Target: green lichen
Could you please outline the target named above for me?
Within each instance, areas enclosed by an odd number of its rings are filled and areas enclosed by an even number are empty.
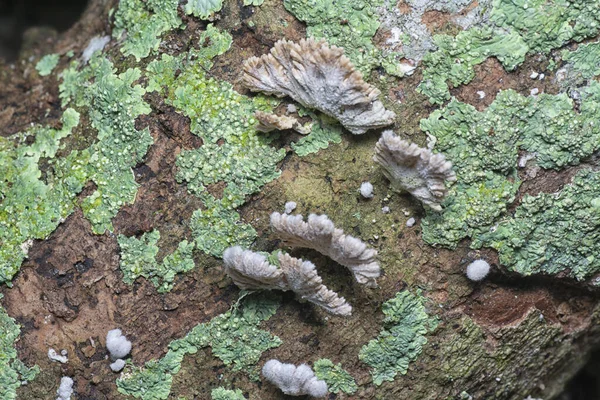
[[[0,169],[3,173],[0,182],[0,283],[8,283],[16,273],[27,253],[31,239],[43,239],[53,232],[63,219],[74,210],[73,198],[82,188],[86,178],[79,173],[84,167],[82,157],[78,157],[75,152],[54,164],[52,169],[48,171],[44,180],[38,164],[42,158],[53,159],[61,146],[59,141],[69,135],[79,122],[79,113],[72,109],[67,109],[62,116],[62,129],[53,129],[45,127],[37,127],[9,138],[0,137]],[[26,140],[31,137],[36,138],[32,144],[27,145]]]
[[[418,89],[422,93],[428,96],[431,102],[440,104],[450,98],[448,86],[455,86],[470,82],[474,76],[474,66],[493,56],[497,57],[507,70],[511,70],[524,61],[525,54],[532,52],[547,53],[572,40],[579,41],[597,34],[600,29],[600,3],[593,0],[578,1],[564,0],[494,0],[487,26],[477,27],[461,32],[455,37],[440,35],[433,38],[439,49],[424,58],[425,70],[423,74],[423,80]]]
[[[572,182],[558,193],[552,194],[542,193],[535,197],[526,195],[516,210],[513,218],[501,222],[495,231],[482,236],[481,241],[483,245],[490,246],[498,250],[502,265],[523,275],[528,275],[540,273],[553,274],[566,273],[570,276],[579,280],[583,280],[600,271],[600,250],[598,246],[600,238],[600,172],[584,169],[576,174]]]
[[[354,379],[347,371],[342,368],[341,364],[335,365],[330,359],[320,359],[314,363],[314,368],[315,376],[320,380],[324,380],[328,386],[329,392],[336,393],[343,392],[347,394],[354,394],[358,388]]]
[[[349,0],[345,1],[325,0],[284,0],[284,7],[300,20],[306,23],[308,36],[320,39],[324,39],[331,45],[335,45],[343,48],[346,54],[358,70],[367,75],[372,69],[380,64],[386,58],[400,56],[399,54],[391,54],[384,56],[378,48],[373,44],[372,39],[380,26],[376,10],[383,5],[383,0]],[[386,65],[389,66],[393,65],[388,58]]]
[[[57,65],[59,60],[59,54],[48,54],[41,58],[36,65],[36,69],[41,76],[46,76],[50,74],[54,69]]]
[[[600,149],[600,130],[595,121],[600,105],[600,84],[593,82],[587,87],[582,89],[580,111],[576,113],[573,101],[566,94],[531,96],[525,97],[511,90],[500,92],[495,100],[485,111],[479,112],[472,106],[453,100],[444,109],[433,112],[430,117],[421,121],[421,128],[437,138],[436,149],[445,154],[453,164],[459,180],[451,188],[445,201],[443,213],[429,213],[423,220],[423,238],[426,242],[453,248],[465,237],[473,237],[473,247],[479,247],[477,236],[490,230],[505,212],[508,204],[512,202],[521,183],[516,174],[517,152],[520,148],[534,154],[537,164],[544,168],[558,169],[577,164]]]
[[[600,42],[595,42],[591,43],[581,45],[574,51],[564,50],[562,53],[562,59],[570,63],[575,72],[579,73],[585,79],[589,79],[600,74]]]
[[[531,51],[546,53],[565,44],[571,40],[580,41],[588,37],[596,35],[600,27],[600,6],[596,0],[494,0],[491,20],[501,27],[512,29],[520,34]]]
[[[219,11],[222,7],[222,0],[188,0],[185,6],[185,12],[188,16],[192,14],[196,17],[203,19],[209,19],[214,13]]]
[[[212,400],[246,400],[246,399],[240,389],[232,390],[228,390],[224,388],[220,387],[212,390],[211,393]]]
[[[133,85],[141,76],[141,71],[135,67],[117,75],[112,63],[104,58],[92,57],[89,66],[78,72],[74,63],[63,75],[63,83],[59,86],[64,105],[72,102],[79,107],[87,107],[91,125],[98,133],[97,142],[85,151],[89,154],[86,158],[88,178],[96,184],[96,190],[84,200],[81,206],[85,216],[90,220],[94,232],[100,234],[113,229],[111,221],[121,207],[134,202],[138,187],[131,168],[141,162],[153,140],[147,127],[139,132],[135,127],[135,119],[142,114],[148,114],[152,109],[142,100],[145,90],[139,85]]]
[[[307,135],[302,137],[296,142],[291,144],[291,147],[298,156],[305,156],[309,154],[315,153],[322,149],[326,149],[332,143],[336,144],[341,143],[342,133],[341,127],[325,121],[317,121],[313,118],[314,121],[311,132]]]
[[[182,25],[182,22],[178,16],[177,12],[179,0],[120,0],[119,6],[114,19],[113,38],[120,39],[124,34],[125,36],[121,47],[121,51],[125,56],[132,55],[139,61],[158,49],[161,42],[161,36],[165,33]]]
[[[5,310],[0,307],[0,398],[8,400],[14,400],[17,398],[16,391],[18,387],[25,383],[34,379],[39,372],[39,367],[35,366],[31,368],[24,365],[17,357],[17,352],[15,348],[15,343],[18,339],[20,332],[20,327],[16,324],[14,319],[9,317]]]
[[[243,300],[241,306],[236,306],[230,311],[216,317],[207,323],[200,324],[195,327],[183,338],[172,341],[166,355],[161,359],[148,362],[143,368],[135,368],[117,381],[117,386],[120,393],[147,400],[159,400],[166,399],[170,393],[173,376],[180,370],[182,361],[185,355],[197,353],[200,348],[211,346],[213,355],[220,359],[234,371],[246,371],[252,377],[256,378],[256,372],[252,368],[259,360],[263,352],[271,348],[278,347],[281,343],[280,339],[266,331],[259,329],[258,325],[263,321],[267,320],[276,312],[278,305],[278,298],[272,295],[253,295]]]
[[[191,119],[191,132],[202,138],[203,145],[196,149],[183,151],[177,158],[177,181],[187,183],[189,191],[202,199],[205,208],[194,213],[190,224],[195,237],[197,249],[219,257],[225,249],[234,244],[249,245],[257,235],[250,225],[240,223],[239,216],[235,209],[244,203],[247,196],[258,191],[263,185],[277,178],[281,174],[276,165],[285,156],[285,151],[275,149],[269,145],[274,137],[255,131],[253,114],[256,110],[271,111],[275,102],[261,97],[248,98],[234,91],[231,84],[209,77],[207,71],[211,66],[211,59],[227,50],[231,43],[231,37],[210,26],[200,37],[202,48],[177,57],[164,56],[159,60],[151,62],[148,67],[149,88],[165,93],[167,103],[173,105],[177,110]],[[225,184],[222,193],[218,198],[207,190],[208,185]],[[182,72],[175,78],[177,69]]]
[[[249,5],[255,6],[259,6],[263,4],[264,0],[244,0],[244,6],[251,6]]]
[[[175,276],[179,273],[184,273],[193,269],[195,265],[192,256],[192,252],[195,245],[184,240],[178,244],[178,249],[165,257],[160,264],[156,259],[159,250],[157,243],[160,238],[160,234],[158,230],[155,231],[144,233],[140,239],[133,237],[129,238],[123,235],[118,235],[118,241],[121,248],[121,259],[120,266],[124,275],[123,279],[125,283],[132,284],[134,280],[141,276],[151,281],[159,293],[169,292],[173,287]]]
[[[383,323],[384,327],[377,338],[371,341],[360,350],[359,359],[373,368],[371,374],[375,385],[380,385],[384,381],[393,381],[397,373],[406,374],[410,362],[414,361],[420,354],[423,346],[427,343],[426,334],[433,331],[437,326],[437,319],[428,315],[424,306],[426,299],[418,293],[414,295],[408,291],[403,291],[383,304],[382,309],[385,316]]]
[[[470,82],[474,77],[474,66],[481,63],[489,57],[496,56],[507,70],[511,70],[524,61],[525,55],[529,49],[520,36],[514,32],[505,33],[489,28],[474,28],[459,33],[456,37],[445,35],[434,35],[434,41],[439,50],[427,54],[423,60],[425,67],[422,83],[418,87],[418,91],[426,95],[432,103],[440,104],[450,99],[449,84],[454,87]]]

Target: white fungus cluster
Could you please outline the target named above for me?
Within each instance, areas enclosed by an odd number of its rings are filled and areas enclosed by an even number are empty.
[[[484,279],[488,274],[490,270],[490,266],[488,262],[482,259],[479,259],[474,261],[467,266],[466,273],[468,278],[473,281],[480,281]]]
[[[302,396],[306,395],[317,398],[326,396],[328,392],[328,388],[326,382],[319,380],[315,377],[314,373],[310,366],[303,364],[296,366],[292,364],[281,363],[280,361],[272,359],[266,362],[262,369],[262,373],[265,378],[280,389],[285,394],[293,396]]]
[[[73,386],[74,382],[72,378],[65,376],[61,378],[61,380],[60,385],[56,392],[57,396],[56,400],[70,400],[73,393]]]
[[[456,176],[452,169],[452,165],[443,154],[434,154],[428,149],[422,148],[413,143],[399,138],[390,129],[384,132],[376,145],[376,152],[374,160],[383,167],[385,176],[390,180],[392,189],[398,192],[408,192],[424,204],[437,211],[442,211],[441,204],[447,194],[446,181],[451,182],[456,180]]]
[[[68,362],[67,351],[63,349],[60,355],[52,348],[49,348],[47,355],[50,360],[55,362],[59,362],[63,364]]]
[[[360,72],[356,70],[350,60],[345,56],[342,48],[330,46],[323,40],[319,41],[309,38],[296,43],[284,40],[277,41],[269,53],[260,57],[252,57],[244,62],[243,84],[253,91],[259,91],[280,97],[289,96],[306,107],[317,109],[339,120],[342,125],[354,134],[361,134],[370,129],[383,127],[391,124],[396,116],[393,112],[385,109],[383,104],[378,98],[380,91],[364,81]]]
[[[284,206],[284,210],[286,214],[289,214],[294,211],[297,207],[297,203],[293,201],[287,201]]]
[[[363,182],[360,187],[360,194],[365,198],[370,199],[374,197],[373,192],[373,185],[369,182]]]
[[[123,335],[120,329],[114,329],[107,332],[106,342],[106,346],[108,350],[113,361],[110,365],[111,370],[118,372],[122,370],[126,363],[122,360],[130,353],[132,346],[131,342]]]
[[[227,248],[223,255],[225,272],[230,276],[236,285],[242,289],[257,290],[290,290],[294,292],[301,298],[319,306],[330,314],[342,316],[351,316],[352,308],[343,298],[323,285],[321,277],[317,275],[316,267],[311,262],[292,257],[280,251],[277,256],[279,267],[272,265],[265,255],[248,250],[244,250],[238,246]]]
[[[301,215],[290,215],[273,212],[269,221],[273,230],[289,247],[309,248],[317,251],[349,269],[354,275],[356,281],[369,287],[377,287],[376,279],[380,276],[380,268],[376,259],[377,251],[368,247],[360,239],[344,234],[343,230],[336,228],[331,220],[325,215],[310,214],[306,223]]]

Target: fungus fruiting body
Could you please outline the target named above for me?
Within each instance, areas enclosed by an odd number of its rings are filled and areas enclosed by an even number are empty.
[[[304,39],[297,43],[284,40],[277,41],[269,54],[258,57],[253,57],[245,61],[243,82],[250,90],[274,95],[278,97],[289,96],[306,107],[319,110],[336,119],[353,134],[362,134],[368,130],[390,125],[395,117],[393,112],[385,109],[383,104],[378,98],[380,91],[364,81],[360,72],[356,70],[341,48],[328,45],[324,40]]]
[[[362,197],[369,199],[373,198],[373,185],[369,182],[363,182],[360,187],[360,193]]]
[[[368,247],[360,239],[344,234],[343,230],[336,228],[331,220],[325,215],[310,214],[306,223],[301,215],[289,215],[273,212],[270,220],[273,231],[290,247],[311,248],[330,258],[349,269],[354,274],[356,281],[369,287],[377,287],[376,279],[380,276],[380,268],[376,259],[377,251]]]
[[[113,360],[121,359],[125,357],[130,353],[132,345],[122,333],[120,329],[113,329],[108,332],[106,339],[106,346]]]
[[[61,380],[60,385],[56,393],[58,397],[57,398],[56,400],[70,400],[73,393],[73,386],[74,382],[72,378],[65,376],[61,378]]]
[[[277,254],[278,267],[271,264],[265,255],[235,246],[227,249],[224,253],[223,258],[225,270],[237,286],[243,289],[256,290],[290,290],[294,292],[301,298],[321,307],[330,314],[350,317],[352,308],[344,299],[323,285],[321,277],[317,274],[315,265],[310,262],[295,258],[281,252]]]
[[[323,381],[316,378],[312,369],[306,364],[297,365],[281,363],[280,361],[272,359],[266,362],[262,370],[263,376],[270,382],[278,387],[285,394],[293,396],[300,396],[307,395],[318,398],[326,396],[328,392],[327,384]]]
[[[490,270],[490,266],[488,262],[482,259],[479,259],[474,261],[467,266],[466,273],[468,278],[473,281],[480,281],[484,279],[488,274]]]
[[[434,154],[428,149],[422,148],[406,140],[402,140],[391,131],[387,129],[376,144],[376,153],[373,159],[382,166],[385,176],[390,180],[392,189],[398,192],[408,192],[424,204],[436,211],[442,211],[441,204],[447,193],[446,181],[451,182],[456,181],[456,176],[452,169],[452,165],[443,154]]]

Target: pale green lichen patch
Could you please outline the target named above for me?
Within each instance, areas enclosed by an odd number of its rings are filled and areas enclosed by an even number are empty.
[[[60,140],[69,135],[79,122],[79,113],[72,109],[67,109],[62,116],[62,129],[54,129],[43,127],[34,128],[27,132],[18,134],[10,138],[0,137],[0,169],[2,173],[0,180],[0,283],[8,283],[16,273],[26,255],[32,239],[45,239],[74,208],[73,199],[81,190],[86,179],[80,173],[85,167],[84,162],[85,156],[79,157],[75,152],[53,165],[53,171],[48,171],[45,181],[39,168],[39,162],[41,158],[53,159],[60,147]],[[34,137],[35,141],[30,145],[26,145],[27,137]]]
[[[263,4],[264,0],[244,0],[244,6],[251,6],[249,5],[255,6],[259,6]]]
[[[192,14],[196,17],[203,19],[208,19],[216,12],[220,11],[222,7],[222,0],[188,0],[185,6],[185,12],[188,16]]]
[[[472,28],[460,33],[455,37],[444,35],[435,36],[435,40],[438,50],[427,55],[424,59],[425,69],[419,91],[429,97],[431,102],[440,104],[450,98],[448,84],[455,86],[470,82],[474,76],[473,67],[488,58],[494,56],[498,58],[508,71],[524,61],[524,54],[531,52],[547,53],[572,40],[579,41],[597,34],[600,29],[600,3],[591,0],[585,1],[558,0],[550,3],[546,0],[494,0],[490,14],[490,20],[486,26]]]
[[[593,82],[581,91],[580,113],[576,112],[573,101],[565,94],[532,96],[522,96],[511,90],[501,92],[486,111],[479,112],[472,106],[453,100],[444,109],[436,111],[421,122],[421,128],[437,138],[436,149],[444,153],[453,164],[459,180],[451,188],[442,213],[429,213],[422,223],[424,240],[429,243],[454,248],[462,238],[473,237],[473,246],[479,246],[477,236],[488,232],[506,210],[506,206],[512,202],[520,185],[516,172],[518,149],[522,148],[535,155],[536,163],[543,168],[558,169],[577,164],[600,148],[600,130],[595,120],[600,102],[600,84]]]
[[[342,129],[339,125],[329,122],[321,120],[319,121],[315,120],[316,115],[312,115],[315,122],[313,123],[311,132],[307,135],[301,138],[296,142],[291,144],[291,147],[298,156],[305,156],[309,154],[315,153],[322,149],[326,149],[332,143],[337,144],[341,143],[342,137]]]
[[[195,237],[197,248],[212,255],[221,256],[224,249],[234,244],[249,245],[257,234],[250,225],[240,223],[236,208],[243,204],[247,195],[257,192],[263,185],[277,178],[281,174],[276,165],[285,156],[285,151],[275,149],[269,145],[273,137],[256,131],[253,114],[257,110],[270,111],[275,103],[262,97],[249,98],[236,92],[231,84],[209,77],[207,73],[213,57],[226,51],[231,43],[231,38],[210,25],[200,38],[202,48],[177,57],[164,56],[159,60],[151,62],[148,67],[149,87],[153,90],[165,91],[166,102],[191,119],[191,132],[202,138],[203,144],[200,148],[183,151],[177,158],[177,181],[187,183],[189,191],[202,199],[206,208],[195,212],[191,222],[191,227]],[[207,191],[207,185],[225,183],[222,195],[218,199]],[[181,70],[180,74],[175,78],[175,70]]]
[[[562,59],[570,63],[574,71],[580,74],[585,79],[589,79],[600,74],[600,42],[592,42],[594,43],[582,44],[574,51],[564,50],[562,53]]]
[[[320,359],[314,363],[313,367],[315,375],[318,379],[326,382],[330,393],[336,393],[343,392],[347,394],[354,394],[358,388],[354,379],[347,371],[342,368],[341,364],[334,364],[330,359]]]
[[[234,371],[246,371],[252,377],[256,377],[256,371],[251,367],[257,363],[263,352],[271,348],[278,347],[281,343],[280,339],[257,327],[261,322],[267,320],[276,312],[278,305],[278,298],[272,295],[251,295],[243,299],[241,305],[228,312],[214,318],[209,322],[197,325],[184,338],[171,341],[167,354],[161,359],[148,362],[143,368],[134,368],[117,381],[118,390],[123,394],[129,395],[146,400],[155,400],[166,399],[170,393],[173,376],[180,370],[182,361],[185,355],[197,353],[200,348],[211,346],[213,355],[220,359]]]
[[[211,390],[211,396],[212,400],[246,400],[246,399],[240,389],[230,390],[221,387]]]
[[[54,69],[57,65],[59,60],[59,54],[48,54],[41,58],[36,65],[36,69],[41,76],[46,76],[50,74]]]
[[[129,238],[123,235],[118,235],[118,241],[121,248],[121,257],[120,266],[124,275],[123,279],[125,283],[132,284],[134,280],[141,276],[151,281],[159,293],[169,292],[173,287],[175,276],[179,273],[184,273],[193,269],[195,265],[192,256],[192,252],[194,248],[194,244],[183,241],[179,243],[177,250],[165,257],[161,264],[156,259],[159,249],[157,245],[160,235],[158,229],[151,232],[144,233],[140,239],[133,237]]]
[[[13,318],[9,317],[5,310],[0,307],[0,398],[8,400],[13,400],[17,399],[16,391],[18,387],[34,379],[39,372],[39,367],[35,366],[31,368],[24,365],[17,357],[17,352],[14,345],[18,338],[20,329]]]
[[[142,97],[146,91],[139,85],[133,85],[141,77],[141,71],[135,67],[117,75],[112,63],[108,59],[95,57],[90,60],[89,66],[78,72],[74,63],[63,75],[64,82],[60,85],[61,95],[64,103],[72,102],[79,107],[87,107],[92,127],[98,131],[98,140],[88,149],[87,168],[90,178],[97,186],[97,190],[82,202],[83,214],[91,221],[94,232],[100,234],[113,229],[111,221],[121,207],[134,202],[138,187],[131,168],[142,161],[153,140],[147,128],[139,131],[135,127],[135,119],[142,114],[148,114],[151,110]]]
[[[481,237],[481,244],[498,249],[502,265],[523,275],[530,275],[539,273],[550,274],[566,273],[579,280],[583,280],[600,271],[600,250],[598,246],[600,239],[600,172],[584,169],[576,174],[571,183],[558,193],[549,194],[543,193],[534,197],[526,195],[516,210],[514,217],[500,223],[495,231]]]
[[[383,0],[350,0],[346,1],[324,0],[284,0],[284,4],[287,10],[300,20],[306,23],[308,36],[325,39],[330,45],[335,45],[343,48],[346,54],[358,70],[367,75],[372,69],[387,60],[385,65],[389,67],[396,66],[394,60],[400,56],[399,54],[389,54],[384,56],[380,50],[373,44],[372,39],[380,25],[376,12],[376,8],[383,6]],[[400,73],[393,68],[388,73]]]
[[[375,385],[379,385],[384,381],[393,381],[397,373],[406,374],[410,362],[414,361],[420,354],[423,346],[427,343],[426,334],[436,329],[438,323],[436,318],[428,315],[425,308],[425,298],[418,293],[414,295],[408,291],[403,291],[383,304],[382,309],[385,316],[383,323],[384,327],[377,338],[371,341],[360,350],[359,359],[369,365],[372,369],[371,374]]]
[[[182,25],[182,21],[178,16],[177,10],[179,4],[179,0],[121,0],[114,19],[113,37],[119,39],[124,36],[121,50],[124,55],[133,55],[137,61],[148,56],[153,51],[157,50],[161,42],[161,36],[165,33]]]
[[[489,28],[473,28],[460,33],[455,37],[444,35],[437,35],[433,38],[438,50],[427,54],[423,60],[425,67],[422,83],[418,86],[418,91],[428,96],[431,102],[440,104],[450,98],[448,83],[453,87],[470,82],[474,77],[474,66],[481,63],[489,57],[496,56],[507,70],[511,70],[524,61],[525,56],[529,49],[521,37],[513,32],[505,33]]]

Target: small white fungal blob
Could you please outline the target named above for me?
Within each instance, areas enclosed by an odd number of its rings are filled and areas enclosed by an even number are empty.
[[[539,75],[538,73],[534,71],[534,72],[531,73],[530,78],[533,79],[537,79]]]
[[[545,78],[545,74],[542,73],[540,74],[538,79],[541,80],[543,80]]]
[[[533,96],[537,95],[539,93],[539,89],[537,88],[533,88],[532,90],[531,88],[530,94]]]
[[[130,353],[132,345],[122,333],[120,329],[113,329],[108,332],[106,339],[106,346],[113,360],[120,359],[126,357]]]
[[[72,378],[65,376],[61,378],[61,380],[60,385],[57,391],[57,396],[58,396],[56,400],[70,400],[73,393],[73,385],[74,383]]]
[[[63,350],[65,353],[61,355],[59,355],[53,348],[49,348],[48,352],[48,356],[51,361],[63,363],[63,364],[68,362],[68,357],[66,356],[66,352],[67,351]]]
[[[286,202],[284,207],[286,215],[287,214],[289,214],[295,210],[297,206],[297,203],[292,201],[288,201],[290,202]]]
[[[478,91],[476,92],[480,99],[486,98],[485,97],[486,95],[484,91]]]
[[[416,221],[414,217],[411,217],[411,218],[407,220],[406,225],[407,227],[411,227],[414,226],[414,225]]]
[[[99,36],[93,37],[90,41],[88,45],[83,52],[82,57],[83,63],[86,64],[91,58],[94,53],[98,51],[102,51],[106,45],[110,40],[110,36]]]
[[[296,113],[297,111],[297,107],[293,104],[288,104],[287,107],[287,112],[290,113]]]
[[[328,392],[328,388],[326,382],[317,379],[314,374],[313,370],[306,363],[296,367],[295,365],[282,363],[277,360],[273,359],[266,362],[262,369],[262,373],[265,378],[280,389],[285,394],[293,396],[300,396],[307,395],[318,398],[326,396]]]
[[[364,182],[361,184],[360,191],[361,195],[365,198],[369,198],[367,199],[373,198],[373,185],[369,182]]]
[[[390,213],[390,208],[388,206],[384,206],[382,209],[382,211],[385,215],[386,214]]]
[[[488,262],[482,259],[478,259],[469,264],[466,271],[467,276],[470,280],[475,281],[480,281],[484,279],[488,275],[490,268],[490,266]]]
[[[118,372],[122,370],[126,364],[124,360],[120,359],[117,359],[117,360],[110,364],[110,367],[113,372]]]

